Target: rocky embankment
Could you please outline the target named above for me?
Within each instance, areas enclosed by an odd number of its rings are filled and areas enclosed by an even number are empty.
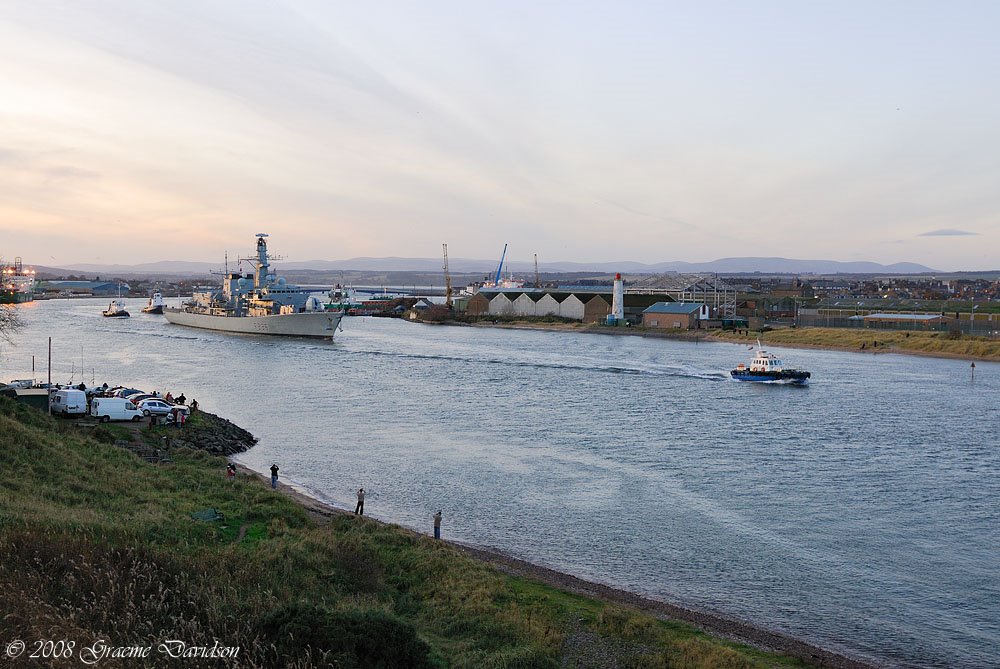
[[[258,441],[251,433],[228,420],[208,412],[198,411],[186,425],[171,436],[171,445],[175,447],[185,447],[207,451],[214,455],[227,456],[243,452],[251,448]]]

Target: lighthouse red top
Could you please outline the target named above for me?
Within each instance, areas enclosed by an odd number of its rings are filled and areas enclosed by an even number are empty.
[[[621,280],[621,275],[620,273],[616,273],[615,281],[620,280]]]

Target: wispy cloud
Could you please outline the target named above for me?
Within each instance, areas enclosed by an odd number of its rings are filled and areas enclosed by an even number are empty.
[[[110,262],[152,262],[165,257],[164,239],[183,238],[186,258],[213,261],[266,224],[288,258],[432,255],[442,240],[467,257],[491,257],[504,242],[544,258],[591,261],[620,256],[649,263],[726,256],[844,257],[856,249],[876,249],[882,262],[912,260],[952,268],[990,267],[999,234],[992,223],[1000,202],[994,170],[1000,132],[993,121],[1000,97],[983,62],[992,62],[1000,3],[985,3],[975,20],[945,2],[893,26],[892,39],[856,24],[850,12],[808,9],[737,12],[762,30],[744,31],[730,8],[698,7],[677,23],[667,3],[648,3],[648,12],[624,12],[606,3],[583,3],[568,23],[557,3],[471,3],[468,11],[429,10],[421,4],[395,0],[375,4],[246,0],[241,3],[7,0],[18,10],[0,13],[0,240],[24,258],[58,256],[63,263],[103,256]],[[961,41],[927,52],[922,37],[938,25],[962,25]],[[693,76],[676,54],[690,53],[704,65]],[[894,80],[894,105],[885,105],[882,80]],[[807,97],[818,66],[825,84]],[[982,113],[948,118],[947,112],[972,108]],[[856,46],[845,57],[843,34]],[[753,123],[733,109],[753,110]],[[953,133],[934,132],[945,122]]]
[[[978,233],[956,229],[945,228],[947,229],[939,229],[919,234],[918,236],[977,236],[980,234]]]

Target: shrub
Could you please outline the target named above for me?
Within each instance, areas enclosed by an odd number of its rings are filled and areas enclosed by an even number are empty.
[[[304,648],[314,662],[321,657],[329,666],[377,668],[412,667],[416,669],[435,666],[430,657],[430,647],[418,637],[412,625],[379,611],[330,611],[318,606],[302,603],[292,603],[275,610],[263,621],[262,630],[265,645],[270,643],[279,657],[288,659],[301,655]]]
[[[356,537],[344,537],[339,540],[334,551],[334,563],[342,579],[342,584],[347,591],[366,593],[377,593],[383,586],[383,570],[377,555],[371,550],[365,548]]]

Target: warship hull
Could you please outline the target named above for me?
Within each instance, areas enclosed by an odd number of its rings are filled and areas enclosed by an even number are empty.
[[[277,315],[237,317],[231,316],[219,316],[194,312],[169,307],[163,309],[163,314],[168,322],[185,326],[233,333],[322,338],[332,339],[343,316],[342,312],[331,312],[319,311]]]

